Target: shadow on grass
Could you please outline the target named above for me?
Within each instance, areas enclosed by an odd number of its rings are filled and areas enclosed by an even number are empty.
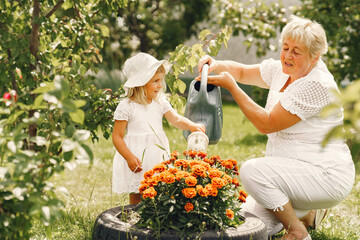
[[[242,145],[251,146],[258,143],[266,143],[267,139],[267,136],[262,134],[247,134],[241,139],[235,141],[235,144],[238,145]]]

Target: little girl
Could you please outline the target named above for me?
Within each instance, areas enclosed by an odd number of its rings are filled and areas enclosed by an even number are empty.
[[[140,182],[144,179],[143,174],[157,164],[168,158],[167,154],[170,153],[169,142],[163,129],[162,122],[163,116],[174,126],[183,130],[198,131],[205,132],[205,127],[201,124],[197,124],[184,117],[180,116],[172,107],[164,96],[165,84],[164,78],[172,66],[165,60],[160,61],[148,54],[144,53],[140,53],[126,60],[124,67],[124,74],[128,77],[124,87],[128,98],[121,100],[115,111],[114,116],[115,121],[112,136],[113,143],[117,151],[116,151],[113,162],[113,192],[118,193],[130,193],[130,204],[137,204],[142,199],[139,192]]]

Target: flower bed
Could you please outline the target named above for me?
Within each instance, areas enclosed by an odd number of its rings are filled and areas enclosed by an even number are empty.
[[[236,175],[239,175],[238,170],[237,161],[233,159],[222,160],[219,156],[215,156],[207,157],[207,152],[195,151],[184,151],[185,159],[180,159],[177,150],[171,154],[170,159],[160,164],[158,164],[151,170],[144,174],[145,179],[139,189],[142,196],[142,200],[138,206],[138,211],[140,218],[137,225],[151,229],[159,236],[164,232],[170,230],[174,230],[178,232],[180,236],[191,236],[196,233],[200,233],[207,230],[222,231],[229,227],[238,226],[243,223],[243,217],[240,215],[241,203],[245,201],[247,194],[240,189],[240,185]]]

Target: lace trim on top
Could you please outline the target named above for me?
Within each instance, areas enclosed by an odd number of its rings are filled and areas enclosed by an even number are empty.
[[[131,120],[133,114],[133,110],[131,104],[131,100],[127,99],[123,99],[125,100],[120,101],[114,113],[114,119],[117,120],[123,120],[127,121]],[[165,97],[154,101],[158,102],[161,108],[162,113],[164,114],[169,111],[173,109],[170,103],[167,101]]]

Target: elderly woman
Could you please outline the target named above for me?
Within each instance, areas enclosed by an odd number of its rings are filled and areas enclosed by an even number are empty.
[[[263,220],[267,227],[269,236],[286,229],[283,239],[312,239],[307,231],[308,227],[316,227],[322,219],[324,212],[315,209],[325,209],[333,207],[346,197],[351,190],[354,182],[355,172],[354,164],[349,150],[343,139],[333,139],[325,147],[321,146],[325,136],[334,127],[343,124],[343,116],[341,107],[325,118],[320,116],[321,110],[336,100],[333,94],[338,89],[333,77],[320,57],[327,52],[327,44],[325,31],[321,25],[310,20],[292,16],[291,20],[283,29],[280,40],[281,48],[280,60],[267,59],[260,64],[246,65],[231,61],[217,61],[208,56],[204,56],[199,62],[198,67],[200,72],[205,62],[210,65],[209,70],[217,74],[208,77],[208,83],[220,86],[228,90],[231,94],[244,114],[261,133],[268,135],[265,157],[248,160],[241,166],[240,175],[243,185],[250,195],[242,210],[254,213]],[[235,82],[269,89],[266,108],[259,107]]]

